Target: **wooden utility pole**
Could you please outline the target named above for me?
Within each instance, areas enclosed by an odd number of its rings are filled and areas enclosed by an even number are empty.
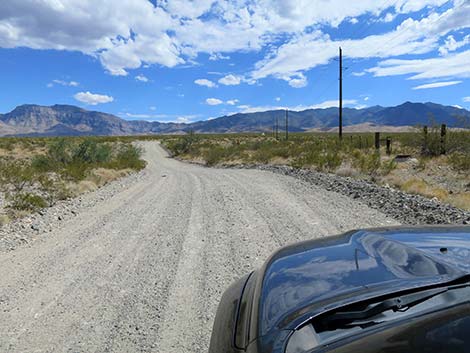
[[[342,74],[343,70],[342,63],[342,49],[340,46],[339,51],[339,139],[342,140],[343,134],[342,130],[343,126],[342,113],[342,99],[343,101],[342,94]]]
[[[286,109],[285,114],[285,138],[287,142],[288,139],[288,109]]]

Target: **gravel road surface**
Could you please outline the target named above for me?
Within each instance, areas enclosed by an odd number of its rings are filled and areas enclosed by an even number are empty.
[[[354,228],[397,224],[394,220],[348,197],[319,188],[292,177],[256,170],[211,169],[179,162],[168,157],[156,142],[144,144],[148,166],[142,176],[120,192],[81,211],[73,218],[62,221],[61,226],[25,245],[8,252],[0,253],[0,352],[130,352],[206,352],[218,301],[224,289],[235,279],[260,265],[276,248],[292,242],[335,234]]]

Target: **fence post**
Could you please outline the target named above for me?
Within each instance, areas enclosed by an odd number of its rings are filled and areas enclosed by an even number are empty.
[[[428,149],[428,126],[425,125],[423,128],[423,143],[422,150],[423,154],[426,154]]]
[[[392,138],[388,137],[386,139],[386,151],[387,155],[390,155],[391,153],[391,139]]]
[[[446,154],[446,124],[442,124],[441,127],[441,137],[440,141],[441,151],[440,150],[441,154],[442,155]]]
[[[380,148],[380,132],[376,132],[375,135],[375,147],[378,151]]]

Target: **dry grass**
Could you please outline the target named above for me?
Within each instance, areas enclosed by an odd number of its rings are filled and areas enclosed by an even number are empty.
[[[74,195],[78,195],[89,192],[94,191],[100,187],[112,181],[116,180],[129,174],[131,171],[130,169],[118,170],[108,169],[102,168],[98,168],[91,171],[90,175],[84,180],[77,183],[69,183],[66,188]]]
[[[70,183],[67,185],[67,189],[69,190],[71,194],[75,196],[96,190],[98,187],[93,181],[87,180],[83,180],[77,183]]]
[[[449,195],[448,191],[442,188],[433,186],[430,185],[423,180],[418,178],[411,178],[399,186],[402,190],[408,193],[413,194],[418,194],[430,198],[436,198],[442,201],[446,201]]]
[[[358,170],[352,167],[349,163],[344,163],[343,161],[343,164],[334,172],[338,175],[344,177],[356,177],[360,174]]]
[[[464,193],[454,194],[449,196],[447,200],[448,202],[456,207],[464,209],[470,211],[470,192],[462,192]]]
[[[0,227],[10,222],[10,217],[6,215],[0,215]]]
[[[38,155],[43,155],[47,152],[45,147],[36,147],[33,149],[29,148],[25,148],[21,145],[15,145],[12,150],[2,149],[0,147],[0,157],[6,157],[11,158],[15,160],[25,160],[25,159],[29,160]]]
[[[129,169],[118,170],[101,168],[93,169],[90,174],[87,178],[87,180],[92,182],[99,187],[104,185],[112,181],[120,178],[130,174],[131,170]]]

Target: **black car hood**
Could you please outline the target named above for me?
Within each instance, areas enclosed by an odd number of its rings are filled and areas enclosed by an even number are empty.
[[[362,299],[386,293],[452,281],[470,273],[470,227],[437,228],[399,228],[356,231],[339,236],[314,240],[283,248],[273,255],[265,264],[261,270],[258,306],[258,337],[266,334],[272,330],[293,329],[307,319],[328,310]]]

